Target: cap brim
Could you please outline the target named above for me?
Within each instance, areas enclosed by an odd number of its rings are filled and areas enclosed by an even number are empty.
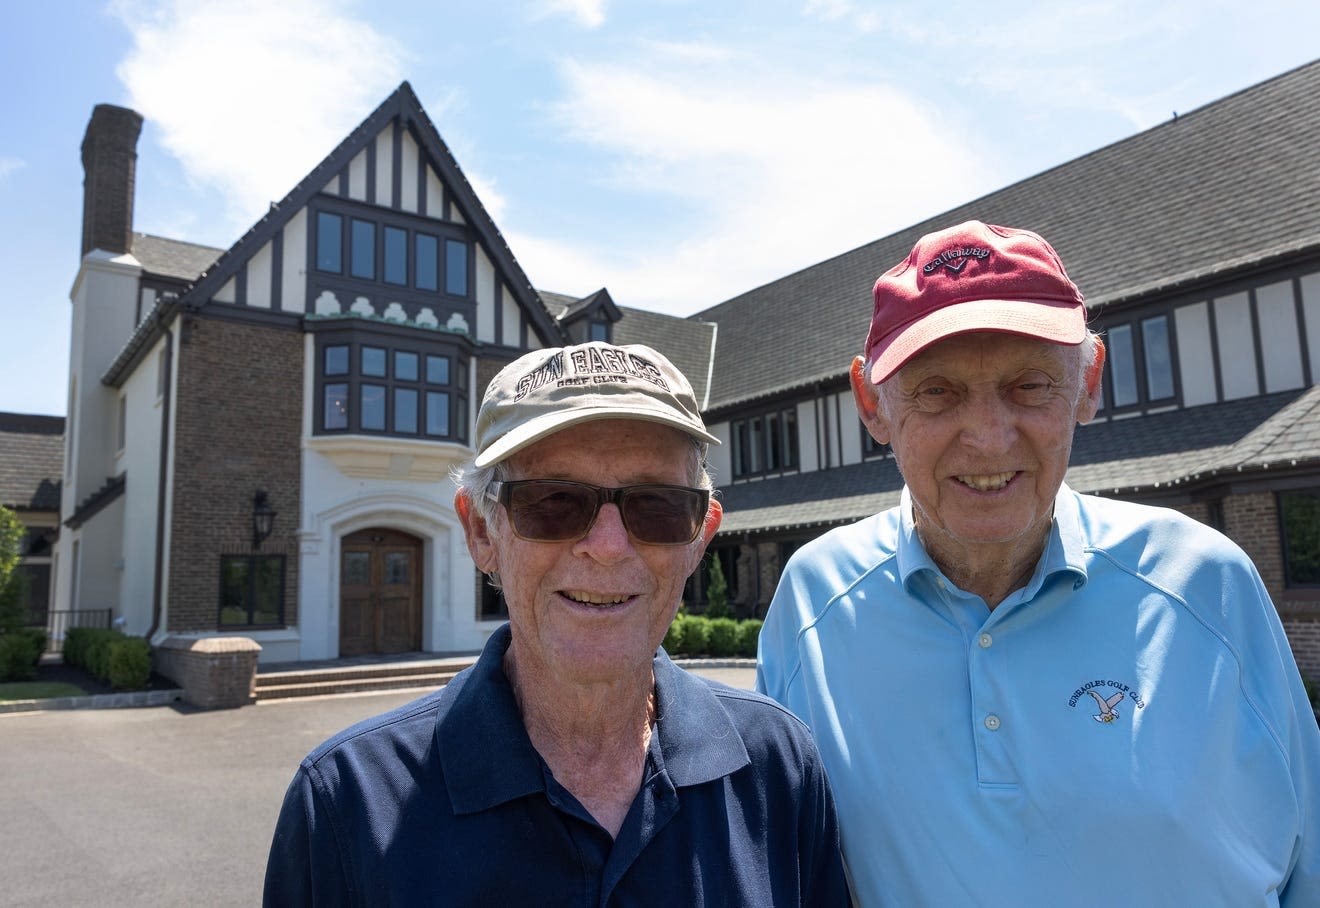
[[[635,420],[667,425],[703,443],[720,444],[720,440],[699,426],[672,417],[668,411],[654,411],[638,408],[621,409],[613,407],[575,409],[552,413],[527,421],[501,436],[475,457],[474,465],[480,469],[499,462],[545,437],[572,426],[587,422],[608,419]]]
[[[1005,333],[1034,338],[1061,345],[1080,344],[1086,337],[1086,315],[1084,303],[1042,300],[975,300],[946,306],[921,318],[878,342],[868,353],[874,359],[869,379],[877,384],[887,380],[910,359],[937,342],[956,335],[978,332]]]

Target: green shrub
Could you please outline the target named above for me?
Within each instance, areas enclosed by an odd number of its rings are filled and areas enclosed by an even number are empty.
[[[25,681],[34,678],[43,647],[41,640],[34,635],[19,631],[0,635],[0,681]]]
[[[739,624],[738,656],[751,657],[756,657],[760,631],[763,623],[760,619],[746,619]]]
[[[760,619],[711,618],[707,615],[692,615],[680,608],[662,641],[662,646],[671,657],[697,657],[701,656],[722,657],[755,657],[757,649],[757,642],[762,623]]]
[[[144,638],[128,636],[115,629],[91,628],[73,628],[67,632],[63,651],[65,663],[82,668],[117,689],[128,690],[145,688],[150,676],[150,646]]]
[[[72,628],[66,631],[63,648],[63,658],[65,663],[72,666],[87,668],[87,652],[91,643],[93,629],[87,628]]]
[[[150,646],[144,638],[134,637],[125,637],[109,643],[108,647],[106,679],[115,690],[139,690],[145,688],[150,677],[151,665]]]
[[[687,656],[698,656],[707,654],[710,620],[704,616],[688,615],[683,625],[680,652]]]
[[[688,616],[680,609],[668,629],[662,642],[662,647],[671,657],[680,654],[682,648],[683,628]]]
[[[739,626],[737,621],[727,617],[721,617],[710,620],[707,647],[709,655],[716,657],[728,657],[736,654],[739,637]]]

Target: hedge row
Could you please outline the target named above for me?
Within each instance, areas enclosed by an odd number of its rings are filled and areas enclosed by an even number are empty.
[[[46,646],[47,638],[46,630],[39,628],[16,628],[0,634],[0,682],[25,681],[35,678],[37,666]]]
[[[759,619],[736,620],[724,617],[712,618],[702,615],[690,615],[680,611],[669,628],[662,645],[670,656],[755,657],[757,648],[757,642],[762,623]]]
[[[150,677],[151,667],[150,646],[144,638],[128,636],[115,629],[74,628],[67,632],[64,645],[64,662],[83,668],[117,690],[145,690]]]

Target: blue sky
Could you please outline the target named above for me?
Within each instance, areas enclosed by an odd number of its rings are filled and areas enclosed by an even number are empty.
[[[536,287],[582,295],[604,286],[623,305],[686,315],[1123,138],[1316,58],[1320,4],[1285,0],[1136,2],[900,3],[853,0],[206,0],[51,0],[5,4],[0,52],[0,411],[64,414],[71,286],[78,266],[82,181],[79,147],[92,107],[102,101],[132,107],[147,118],[138,147],[136,230],[228,248],[405,78],[411,83]]]

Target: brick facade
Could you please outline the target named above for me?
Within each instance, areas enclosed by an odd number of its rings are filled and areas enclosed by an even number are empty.
[[[1240,546],[1253,561],[1273,599],[1277,603],[1282,600],[1284,593],[1283,562],[1276,497],[1271,491],[1258,493],[1231,495],[1223,499],[1224,532]]]
[[[303,391],[303,334],[298,331],[187,315],[182,326],[176,395],[175,450],[167,631],[182,632],[217,631],[221,554],[251,554],[253,497],[257,488],[267,491],[270,505],[276,512],[272,536],[261,545],[260,554],[285,554],[284,620],[290,626],[297,624],[300,492]]]

